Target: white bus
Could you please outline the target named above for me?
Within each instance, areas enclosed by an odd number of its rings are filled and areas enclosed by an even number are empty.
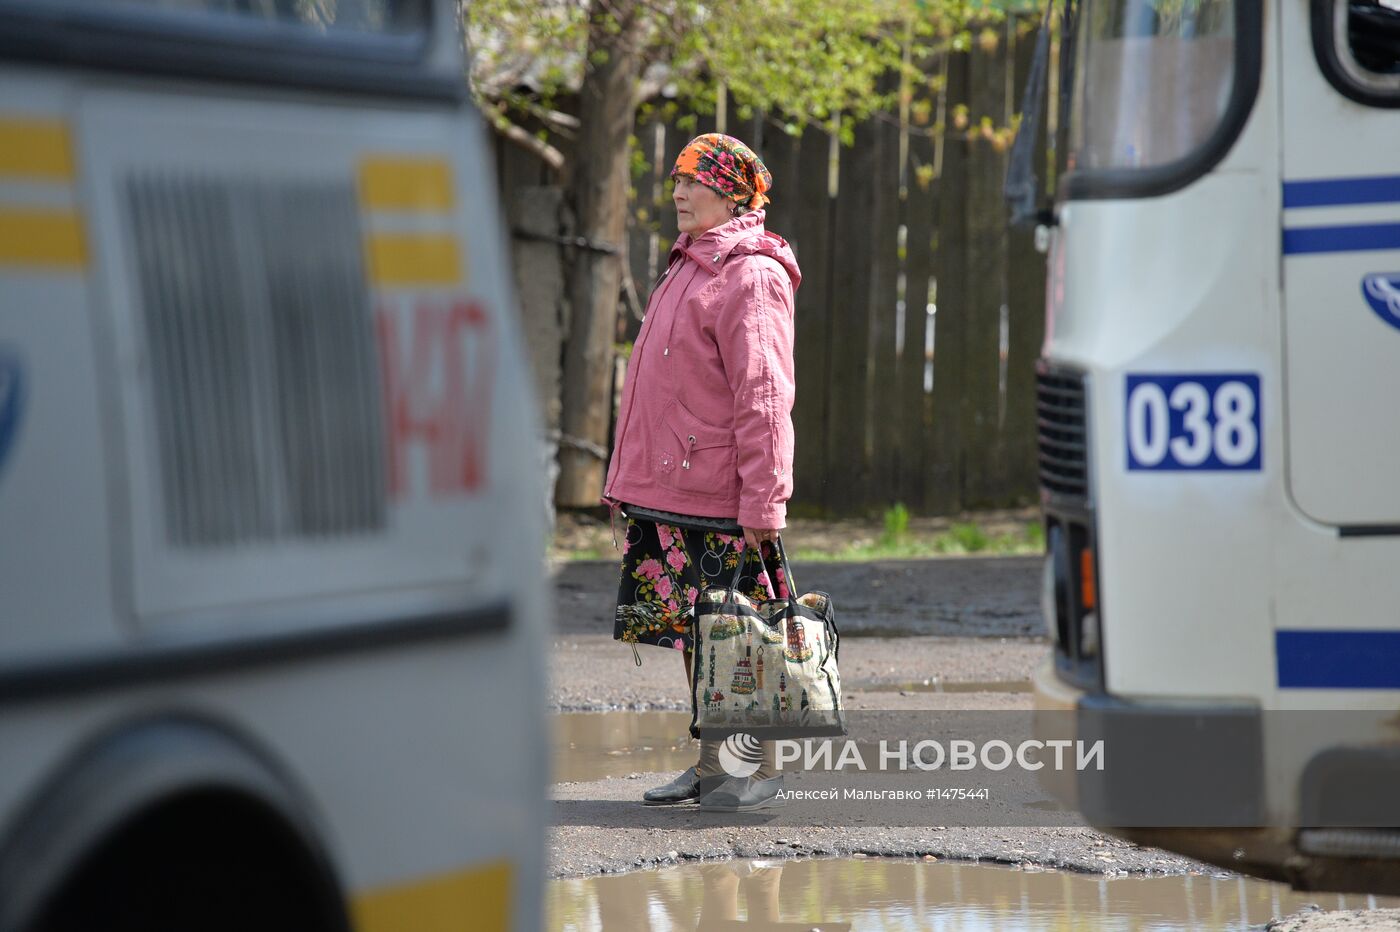
[[[1382,0],[1069,0],[1061,66],[1064,174],[1042,219],[1049,246],[1047,333],[1038,385],[1040,477],[1047,528],[1046,608],[1054,654],[1035,679],[1040,708],[1114,713],[1117,722],[1189,732],[1223,723],[1231,741],[1191,764],[1177,793],[1221,794],[1233,814],[1213,827],[1178,825],[1124,832],[1138,839],[1312,889],[1400,890],[1400,830],[1394,807],[1374,810],[1400,783],[1400,496],[1400,111],[1400,2]],[[1099,821],[1120,825],[1105,802],[1123,789],[1084,776],[1058,790]],[[1138,770],[1173,766],[1141,748]],[[1306,718],[1299,710],[1353,710],[1353,714]]]
[[[547,765],[541,658],[546,606],[542,575],[544,500],[536,427],[483,124],[467,98],[457,3],[443,0],[0,0],[0,930],[158,929],[437,930],[539,928]]]

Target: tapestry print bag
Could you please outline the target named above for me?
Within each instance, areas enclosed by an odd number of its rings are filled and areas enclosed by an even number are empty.
[[[745,562],[741,559],[728,588],[707,587],[697,599],[694,628],[695,647],[692,668],[692,736],[714,740],[741,731],[763,740],[844,735],[846,728],[841,704],[838,662],[839,639],[834,609],[827,592],[811,592],[790,598],[754,601],[737,590]],[[797,591],[780,538],[776,545],[791,596]]]

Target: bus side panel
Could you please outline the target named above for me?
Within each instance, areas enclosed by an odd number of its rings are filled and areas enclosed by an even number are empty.
[[[1315,59],[1308,4],[1281,4],[1283,54],[1296,65],[1285,70],[1282,81],[1283,245],[1290,488],[1299,508],[1317,522],[1334,525],[1400,526],[1400,483],[1395,482],[1394,465],[1400,455],[1400,433],[1395,430],[1395,398],[1400,392],[1400,197],[1395,155],[1400,123],[1396,111],[1350,101],[1329,83]],[[1365,616],[1354,619],[1359,627],[1371,624]]]
[[[1284,4],[1281,40],[1285,55],[1300,65],[1284,71],[1282,116],[1284,211],[1282,215],[1285,369],[1287,379],[1289,483],[1296,509],[1286,533],[1278,534],[1276,645],[1279,704],[1290,709],[1394,709],[1400,700],[1399,632],[1395,606],[1400,600],[1400,577],[1393,571],[1400,557],[1400,498],[1392,467],[1400,437],[1394,428],[1394,400],[1400,381],[1400,318],[1391,319],[1382,300],[1368,300],[1365,287],[1373,272],[1400,282],[1400,250],[1372,248],[1357,232],[1400,220],[1400,205],[1391,194],[1381,202],[1365,203],[1395,170],[1392,154],[1400,125],[1400,113],[1348,100],[1328,82],[1315,61],[1308,8]],[[1358,525],[1381,533],[1353,535],[1335,525]],[[1333,228],[1324,238],[1312,231]]]
[[[309,97],[217,99],[204,87],[104,79],[63,95],[85,193],[86,275],[103,283],[101,301],[90,298],[84,279],[25,279],[1,267],[0,349],[13,342],[26,355],[27,415],[0,473],[0,528],[29,535],[35,553],[6,545],[0,583],[18,605],[54,605],[41,619],[0,627],[0,646],[57,648],[113,640],[112,604],[132,605],[142,616],[129,645],[135,655],[154,644],[224,642],[234,651],[269,635],[333,633],[361,622],[389,622],[378,647],[194,674],[8,703],[0,717],[0,747],[25,749],[0,770],[0,829],[82,741],[126,719],[186,710],[226,722],[267,747],[314,801],[331,851],[366,929],[405,928],[405,917],[449,904],[443,927],[462,927],[489,914],[477,901],[483,876],[511,929],[539,928],[548,763],[544,726],[549,596],[543,561],[545,498],[538,431],[481,121],[473,112],[404,106],[376,109]],[[151,295],[141,290],[129,211],[132,186],[177,176],[159,196],[178,201],[182,184],[334,183],[356,204],[377,366],[391,357],[399,370],[384,376],[385,458],[401,466],[378,530],[335,537],[286,536],[191,546],[171,531],[169,478],[162,471],[150,335]],[[396,645],[392,621],[426,605],[452,606],[460,615],[505,604],[510,615],[506,629]],[[428,189],[374,191],[374,165],[427,169]],[[207,247],[197,256],[172,254],[154,269],[177,277],[223,257]],[[109,528],[104,494],[110,486],[132,520]],[[33,108],[57,85],[51,80],[32,88],[7,80]],[[172,306],[200,325],[208,303],[186,295]],[[175,223],[204,215],[181,206],[165,218]],[[104,437],[123,469],[104,468]],[[459,446],[434,447],[445,431]],[[113,576],[131,593],[113,596]],[[337,310],[329,295],[316,310]]]
[[[75,89],[71,81],[36,71],[0,67],[0,333],[0,577],[0,656],[17,663],[42,654],[112,644],[119,635],[113,612],[108,492],[111,475],[105,449],[108,385],[95,350],[101,338],[92,317],[92,272],[88,202],[76,153],[76,130],[71,120]]]

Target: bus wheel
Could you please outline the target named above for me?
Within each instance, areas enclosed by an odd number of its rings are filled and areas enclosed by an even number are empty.
[[[220,790],[188,792],[132,816],[95,847],[49,900],[31,932],[90,932],[96,928],[116,932],[170,932],[197,929],[207,932],[292,932],[349,932],[344,903],[326,867],[270,808],[246,795]]]

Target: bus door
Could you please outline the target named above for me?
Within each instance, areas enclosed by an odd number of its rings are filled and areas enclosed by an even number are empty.
[[[1283,355],[1287,485],[1291,502],[1303,520],[1304,534],[1281,536],[1273,606],[1278,696],[1284,707],[1394,708],[1400,683],[1400,632],[1394,609],[1400,586],[1393,569],[1400,552],[1400,487],[1394,471],[1400,445],[1395,403],[1400,394],[1400,166],[1395,157],[1400,124],[1400,11],[1393,0],[1315,0],[1280,4]]]
[[[1305,515],[1346,535],[1400,529],[1400,486],[1393,469],[1400,451],[1395,402],[1400,395],[1400,163],[1396,159],[1400,126],[1400,18],[1394,0],[1313,0],[1312,4],[1282,3],[1282,242],[1288,481],[1293,502]]]

